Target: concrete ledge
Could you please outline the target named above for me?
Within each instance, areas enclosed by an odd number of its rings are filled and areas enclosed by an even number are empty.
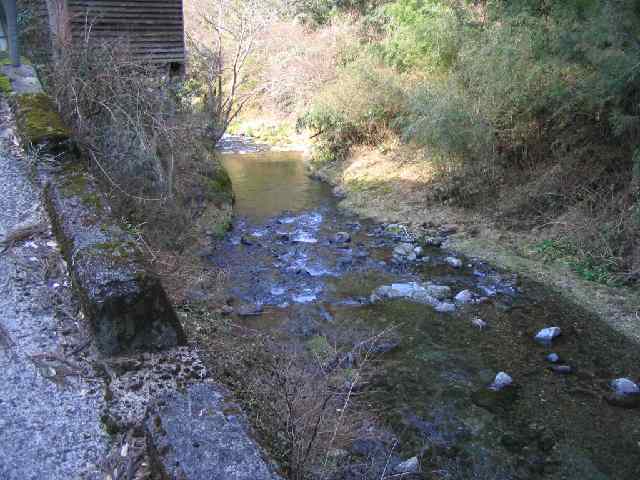
[[[9,65],[4,65],[0,63],[0,90],[9,97],[9,101],[15,115],[22,146],[26,149],[34,147],[46,153],[58,153],[74,149],[70,129],[65,126],[51,98],[44,92],[33,67],[27,64],[16,67]]]
[[[7,95],[15,115],[18,132],[24,149],[34,147],[47,153],[68,153],[59,158],[59,165],[48,174],[45,183],[45,203],[83,309],[95,333],[97,346],[104,354],[113,355],[139,350],[159,350],[185,344],[186,338],[183,330],[158,278],[147,271],[134,238],[112,219],[110,210],[94,179],[88,174],[85,163],[78,160],[70,129],[66,127],[50,97],[44,93],[34,68],[26,63],[17,68],[9,65],[0,56],[0,91]]]
[[[45,187],[45,203],[55,232],[60,244],[83,309],[95,333],[97,346],[104,354],[113,355],[139,350],[159,350],[185,344],[186,338],[183,330],[158,278],[146,270],[136,242],[132,235],[111,219],[109,207],[94,180],[86,171],[82,163],[77,161],[68,163],[54,173]]]
[[[243,417],[238,407],[225,402],[224,394],[212,384],[196,384],[188,387],[183,392],[171,391],[160,398],[149,408],[145,422],[148,449],[154,478],[192,480],[282,480],[263,459],[256,444],[249,438]]]

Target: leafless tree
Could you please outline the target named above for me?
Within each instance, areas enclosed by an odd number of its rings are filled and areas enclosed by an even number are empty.
[[[272,21],[280,14],[280,2],[267,2],[259,0],[210,0],[200,16],[201,31],[191,34],[189,40],[191,52],[191,70],[202,85],[205,109],[210,116],[210,136],[215,141],[219,140],[230,124],[250,101],[265,90],[264,85],[252,80],[249,70],[255,64],[258,51],[261,47],[261,35]]]

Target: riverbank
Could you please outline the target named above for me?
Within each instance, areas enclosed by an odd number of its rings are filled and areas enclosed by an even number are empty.
[[[464,254],[490,263],[498,268],[510,270],[551,287],[564,297],[585,307],[617,331],[640,344],[640,293],[637,288],[605,285],[587,280],[575,268],[570,258],[550,258],[545,249],[546,230],[518,232],[501,229],[488,212],[450,207],[430,201],[428,193],[439,186],[433,184],[434,167],[408,147],[399,147],[385,154],[377,149],[359,148],[345,161],[319,165],[312,161],[308,163],[311,175],[332,184],[335,192],[341,199],[340,208],[380,222],[405,224],[416,233],[424,234],[443,226],[451,232],[447,238],[447,247]]]
[[[355,181],[361,195],[372,183],[381,195],[357,197],[378,211],[380,221],[371,221],[344,209],[350,195],[340,201],[327,183],[309,179],[300,154],[256,151],[231,136],[219,145],[235,192],[234,227],[215,248],[210,272],[226,271],[224,299],[180,307],[188,334],[203,351],[206,367],[233,392],[247,414],[261,444],[290,478],[381,478],[391,471],[407,473],[407,478],[498,478],[529,479],[630,478],[637,474],[637,423],[632,411],[617,406],[610,396],[613,379],[636,379],[639,350],[633,342],[544,285],[519,276],[517,266],[508,274],[481,260],[453,253],[452,245],[460,238],[481,238],[476,225],[449,209],[434,210],[429,225],[417,207],[419,164],[377,165],[390,178],[396,178],[398,190],[370,177],[379,171],[371,167]],[[434,239],[415,238],[399,226],[384,225],[399,211],[412,220],[415,231]],[[562,334],[551,346],[533,340],[550,326]],[[513,380],[514,388],[498,394],[488,386],[501,379]]]

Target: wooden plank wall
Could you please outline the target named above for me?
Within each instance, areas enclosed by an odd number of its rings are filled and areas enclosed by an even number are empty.
[[[71,30],[74,43],[83,41],[86,30],[90,28],[92,38],[99,40],[111,40],[121,37],[127,37],[135,56],[146,61],[169,64],[174,63],[184,64],[185,60],[183,8],[181,0],[67,0],[71,26]]]

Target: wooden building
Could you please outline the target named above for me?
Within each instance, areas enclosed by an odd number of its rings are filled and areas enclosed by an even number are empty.
[[[58,32],[65,32],[71,42],[75,44],[83,42],[88,34],[93,41],[124,39],[128,41],[135,57],[148,62],[168,65],[181,70],[185,61],[183,0],[46,0],[50,27],[54,35]]]

